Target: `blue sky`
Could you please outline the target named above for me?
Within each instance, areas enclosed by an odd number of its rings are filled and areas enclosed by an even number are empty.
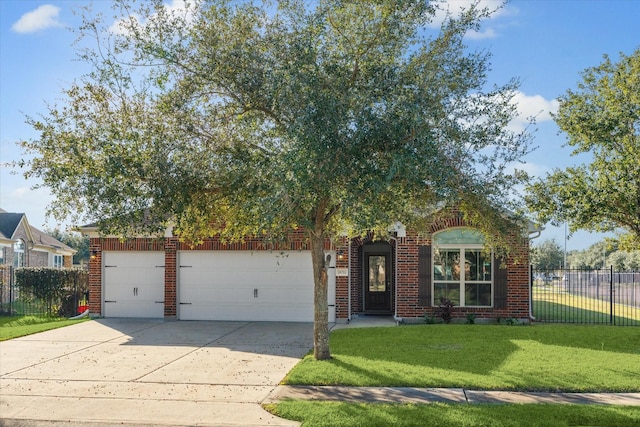
[[[547,113],[557,108],[556,98],[570,88],[575,88],[584,69],[601,63],[603,54],[608,54],[616,61],[620,52],[630,55],[640,44],[640,0],[514,0],[485,23],[480,32],[468,35],[467,42],[470,47],[489,50],[493,54],[490,81],[502,84],[512,77],[519,77],[522,83],[517,99],[522,118],[539,113],[535,144],[539,148],[526,157],[525,169],[538,177],[556,167],[562,168],[585,159],[570,157],[570,149],[564,146],[565,139]],[[32,190],[31,186],[38,182],[25,180],[20,171],[5,165],[22,158],[22,151],[14,142],[38,136],[25,122],[25,115],[36,117],[46,111],[46,102],[53,103],[60,99],[61,90],[66,87],[87,68],[75,60],[74,36],[67,28],[79,25],[79,17],[72,12],[92,3],[83,0],[62,1],[2,0],[0,5],[0,165],[0,207],[11,212],[25,212],[31,224],[39,228],[68,227],[67,223],[59,224],[45,217],[46,206],[52,197],[46,189]],[[567,249],[582,249],[599,240],[603,236],[579,231],[567,241]],[[564,246],[564,229],[547,226],[539,240],[554,238]],[[468,0],[449,0],[449,7],[454,11],[462,5],[468,4]],[[93,1],[94,9],[109,10],[109,1]],[[523,123],[516,120],[512,126],[517,127]]]

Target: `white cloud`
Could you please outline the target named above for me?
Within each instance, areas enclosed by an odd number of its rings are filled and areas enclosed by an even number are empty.
[[[36,9],[21,16],[19,20],[12,25],[12,30],[18,33],[31,33],[50,28],[63,27],[63,24],[57,19],[61,8],[48,4],[40,6]]]
[[[66,223],[59,223],[52,218],[46,218],[46,208],[54,199],[48,189],[44,188],[33,189],[25,186],[10,187],[3,182],[1,191],[3,196],[0,205],[0,207],[10,212],[26,213],[29,224],[39,229],[60,227],[61,229],[65,229],[70,225]]]
[[[500,0],[446,0],[436,4],[436,13],[432,21],[427,25],[431,28],[440,28],[442,24],[449,16],[453,18],[458,18],[464,10],[468,10],[476,1],[479,10],[487,9],[491,14],[488,20],[494,20],[501,17],[517,14],[518,10],[514,7],[509,5],[503,5],[504,1]],[[474,31],[470,31],[466,36],[470,39],[476,40],[480,39],[495,38],[498,34],[494,28],[488,28],[480,32]]]
[[[489,28],[483,31],[471,31],[466,34],[466,37],[470,39],[476,40],[494,38],[498,36],[496,32],[493,28]]]
[[[442,2],[436,3],[436,13],[432,21],[429,26],[433,28],[439,28],[449,15],[450,17],[456,18],[460,16],[464,10],[468,10],[475,2],[475,0],[447,0]],[[497,10],[492,16],[492,19],[500,15],[502,9],[498,9],[503,2],[499,0],[481,0],[478,4],[478,9],[488,8],[490,10]]]
[[[529,121],[529,118],[534,117],[537,123],[545,122],[552,120],[551,113],[556,113],[560,104],[557,99],[548,100],[540,95],[535,95],[529,96],[522,92],[516,92],[512,101],[516,104],[518,115],[510,124],[510,129],[517,132],[523,130]]]
[[[127,32],[127,28],[133,23],[136,27],[141,27],[141,22],[139,16],[135,14],[131,14],[128,18],[122,18],[115,21],[113,23],[108,29],[109,33],[116,35],[126,35],[128,31]]]
[[[527,162],[514,164],[509,167],[507,171],[509,173],[513,173],[517,170],[526,172],[529,175],[535,177],[541,177],[552,170],[546,165],[541,164],[528,161]]]
[[[132,14],[127,18],[122,18],[113,22],[113,23],[108,30],[111,34],[118,35],[124,35],[128,32],[127,28],[130,28],[132,24],[137,27],[143,27],[147,24],[138,14]],[[188,22],[194,17],[192,15],[193,9],[188,10],[186,0],[172,0],[168,3],[163,3],[164,8],[171,14],[183,14]]]

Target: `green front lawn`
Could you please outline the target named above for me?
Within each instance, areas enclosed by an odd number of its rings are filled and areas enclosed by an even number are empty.
[[[0,317],[0,341],[6,340],[62,327],[67,326],[72,324],[89,320],[88,318],[76,320],[70,320],[62,318],[41,317],[31,316],[21,316],[17,317]]]
[[[629,327],[558,325],[513,326],[495,325],[446,325],[442,324],[381,328],[360,328],[337,330],[330,335],[333,360],[318,362],[309,354],[290,373],[284,381],[288,384],[321,385],[446,387],[503,390],[599,392],[604,391],[640,391],[640,328]],[[355,404],[335,402],[300,401],[285,401],[264,407],[274,414],[287,419],[302,421],[304,427],[321,426],[568,426],[576,425],[640,426],[640,407],[588,405],[509,404],[500,405],[478,404]]]
[[[528,391],[619,392],[640,391],[640,329],[632,327],[558,325],[511,326],[499,325],[451,325],[442,324],[379,328],[358,328],[338,330],[332,333],[330,341],[333,359],[328,361],[316,361],[309,354],[289,373],[284,382],[288,384],[319,385],[449,387],[490,390],[524,390]]]
[[[436,403],[425,405],[403,404],[351,404],[332,402],[287,401],[274,405],[266,405],[267,410],[280,417],[303,422],[303,427],[372,427],[383,426],[406,427],[414,426],[427,427],[458,427],[467,426],[512,427],[519,426],[526,427],[573,426],[577,425],[629,427],[640,425],[640,407],[603,406],[585,405],[486,405],[448,404]]]

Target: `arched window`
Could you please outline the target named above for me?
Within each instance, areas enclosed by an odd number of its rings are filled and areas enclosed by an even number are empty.
[[[25,246],[24,241],[21,239],[14,243],[13,248],[13,263],[14,267],[23,267],[25,264]]]
[[[454,305],[472,307],[491,307],[493,299],[492,264],[492,254],[484,248],[484,236],[476,230],[464,227],[444,230],[433,235],[432,263],[433,305],[439,305],[441,298],[449,299]]]

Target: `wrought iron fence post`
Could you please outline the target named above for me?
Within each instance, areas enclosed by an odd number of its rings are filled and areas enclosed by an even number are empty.
[[[13,313],[14,307],[14,270],[13,266],[9,266],[9,278],[8,276],[9,284],[9,315],[12,316],[15,314]]]
[[[614,321],[614,299],[613,278],[613,265],[611,265],[610,268],[610,279],[609,277],[610,285],[610,324],[615,324]]]

